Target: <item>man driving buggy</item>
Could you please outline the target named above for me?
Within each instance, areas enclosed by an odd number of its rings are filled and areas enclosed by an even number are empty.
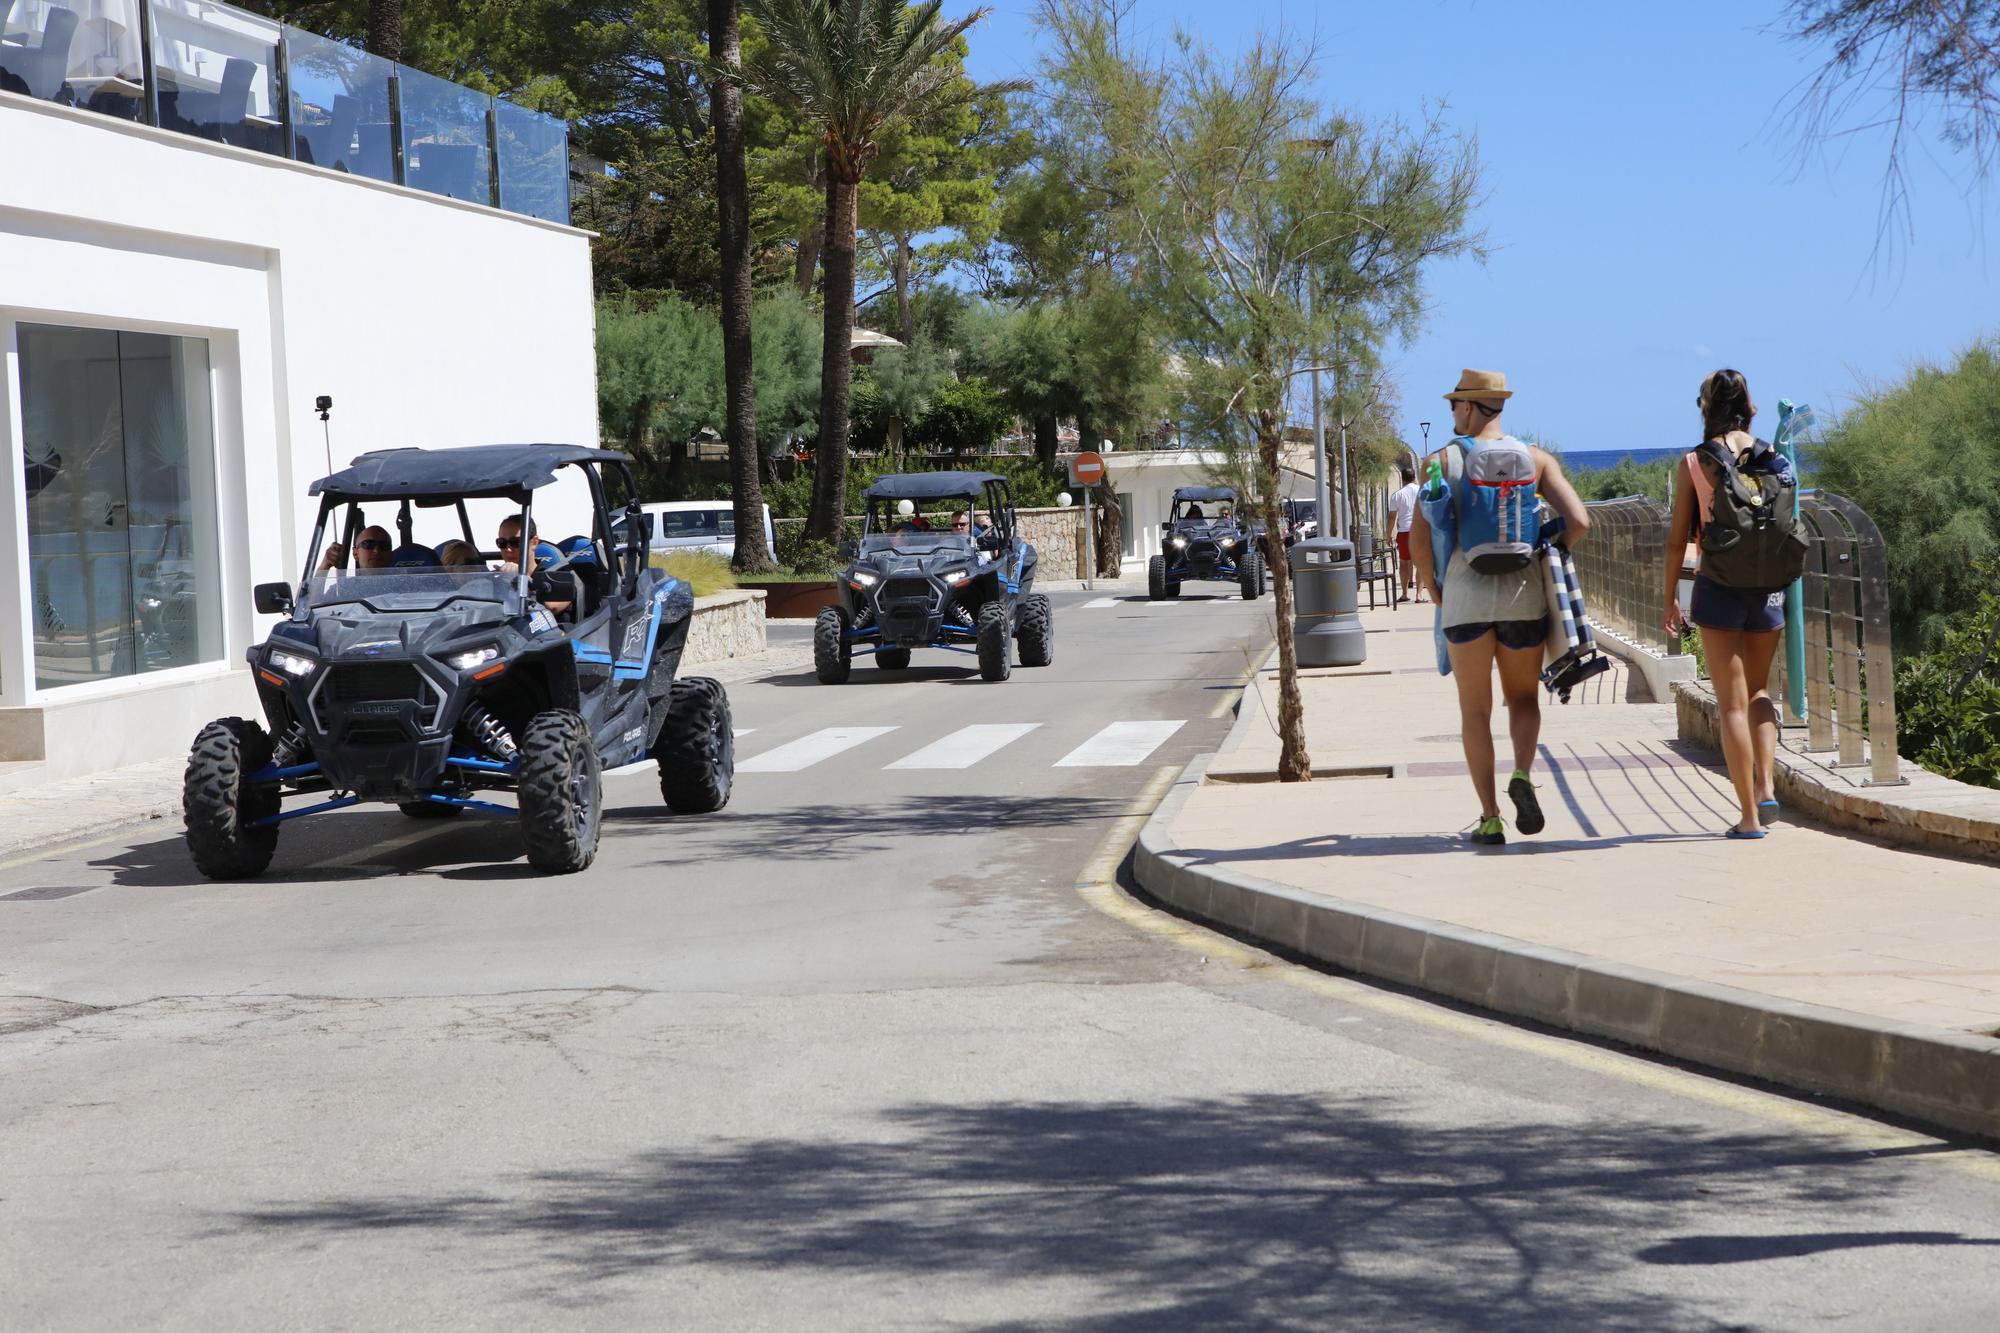
[[[554,567],[562,562],[561,553],[547,543],[541,542],[533,524],[529,528],[529,544],[533,547],[524,561],[522,554],[522,525],[519,515],[509,515],[500,525],[495,541],[503,563],[499,572],[512,575],[525,567],[531,575],[538,570]],[[546,601],[542,604],[551,614],[560,616],[569,611],[573,603],[566,601]]]

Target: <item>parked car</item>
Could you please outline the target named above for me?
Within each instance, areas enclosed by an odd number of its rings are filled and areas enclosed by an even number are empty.
[[[687,550],[707,551],[732,559],[735,547],[735,524],[733,502],[723,499],[642,504],[641,511],[655,519],[649,550],[659,553]],[[763,523],[767,550],[775,549],[775,540],[769,505],[763,507]],[[622,517],[614,528],[616,539],[622,542],[625,538]]]

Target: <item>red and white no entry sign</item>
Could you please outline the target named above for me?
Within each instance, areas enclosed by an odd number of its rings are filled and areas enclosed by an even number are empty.
[[[1106,468],[1102,455],[1093,451],[1083,451],[1072,457],[1069,467],[1069,473],[1072,484],[1084,487],[1096,486],[1104,480]]]

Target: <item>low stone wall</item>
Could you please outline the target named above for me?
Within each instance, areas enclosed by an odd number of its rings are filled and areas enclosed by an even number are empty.
[[[766,648],[765,592],[738,589],[697,599],[682,660],[686,664],[718,662],[763,652]]]
[[[1017,522],[1024,538],[1035,547],[1038,557],[1037,578],[1044,580],[1075,580],[1084,577],[1082,558],[1082,528],[1083,512],[1080,506],[1017,510]]]
[[[1866,766],[1835,769],[1831,750],[1821,757],[1779,747],[1774,772],[1774,787],[1783,806],[1834,826],[1848,828],[1906,847],[2000,861],[2000,791],[1949,780],[1905,760],[1899,768],[1905,780],[1901,785],[1865,785],[1869,771]],[[1721,751],[1715,699],[1708,681],[1683,681],[1671,686],[1681,741],[1717,753]]]

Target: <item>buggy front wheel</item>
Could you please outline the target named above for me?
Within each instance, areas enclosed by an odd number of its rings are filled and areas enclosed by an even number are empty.
[[[270,764],[270,739],[260,726],[235,716],[206,724],[195,738],[184,775],[183,804],[186,841],[195,867],[210,879],[243,879],[262,873],[274,855],[278,831],[276,825],[259,825],[256,821],[278,813],[281,799],[277,783],[246,784],[245,777]]]
[[[852,646],[847,637],[847,618],[840,607],[825,607],[816,618],[813,637],[815,673],[819,683],[835,684],[843,683],[848,679],[852,664]]]
[[[598,845],[602,808],[601,760],[583,717],[565,710],[549,710],[533,717],[520,742],[517,796],[520,824],[529,862],[546,873],[573,873],[586,869],[594,859]]]

